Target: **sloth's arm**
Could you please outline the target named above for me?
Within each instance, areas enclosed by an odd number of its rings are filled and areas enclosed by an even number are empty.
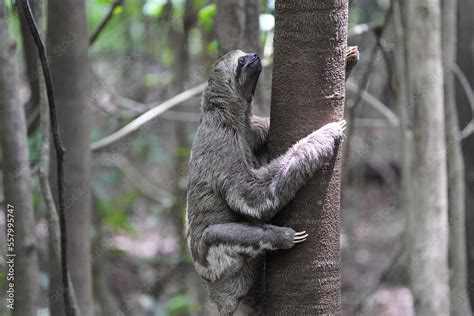
[[[334,155],[337,141],[342,137],[346,121],[328,124],[304,138],[295,144],[283,155],[258,169],[244,170],[231,177],[227,177],[223,189],[224,196],[229,206],[236,212],[248,217],[263,221],[268,221],[284,206],[290,201],[301,187],[313,174],[320,166],[323,160]]]
[[[252,146],[255,151],[257,151],[261,148],[267,145],[268,140],[268,136],[270,124],[269,118],[265,118],[256,116],[252,116],[250,124],[251,124],[251,128],[253,132],[254,137]]]

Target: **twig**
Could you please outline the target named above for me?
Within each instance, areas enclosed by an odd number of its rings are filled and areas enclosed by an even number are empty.
[[[474,94],[468,80],[465,75],[462,71],[457,64],[454,64],[449,67],[453,72],[462,86],[471,108],[471,115],[472,117],[470,122],[461,130],[460,135],[461,139],[464,139],[471,135],[474,131]]]
[[[121,5],[123,5],[124,0],[116,0],[111,6],[109,11],[108,13],[101,22],[92,34],[89,39],[89,47],[93,45],[107,25],[112,18],[113,16],[114,10]]]
[[[468,100],[470,104],[473,116],[474,116],[474,95],[472,87],[471,87],[467,78],[457,64],[453,64],[450,68],[456,76],[461,84]]]
[[[207,86],[207,82],[183,92],[160,104],[154,105],[154,108],[144,113],[131,122],[115,132],[106,137],[91,144],[91,151],[97,151],[113,144],[123,138],[131,134],[140,129],[140,127],[148,123],[166,111],[175,106],[189,99],[194,96],[203,92]]]
[[[68,316],[75,315],[70,296],[70,289],[68,279],[67,250],[66,224],[65,217],[64,188],[64,175],[63,164],[65,151],[61,141],[60,132],[58,124],[52,81],[46,52],[45,47],[40,35],[34,18],[28,0],[21,0],[23,13],[27,21],[31,33],[37,47],[46,86],[53,139],[56,154],[57,172],[57,178],[59,209],[59,217],[60,227],[62,270],[63,296],[65,308],[65,314]]]
[[[139,190],[141,194],[150,200],[159,205],[166,207],[166,206],[162,199],[174,199],[173,195],[165,189],[154,183],[144,176],[140,172],[126,157],[109,154],[105,154],[100,156],[98,160],[101,165],[109,168],[111,167],[119,169],[126,177],[127,181],[137,189]]]

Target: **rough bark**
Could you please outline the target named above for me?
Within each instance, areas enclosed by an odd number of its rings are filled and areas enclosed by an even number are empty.
[[[281,154],[298,140],[327,123],[340,120],[343,116],[343,109],[345,90],[345,79],[344,60],[347,36],[348,2],[344,0],[331,0],[315,1],[300,0],[296,1],[276,1],[276,15],[274,67],[272,90],[271,124],[269,149],[272,157]],[[288,226],[298,231],[305,230],[309,233],[308,240],[290,250],[268,254],[266,258],[265,297],[265,315],[296,315],[339,314],[341,309],[340,246],[340,153],[325,165],[299,192],[294,199],[271,223]]]
[[[469,277],[468,282],[468,288],[471,304],[474,308],[474,211],[474,134],[462,141],[465,167],[466,193],[466,217],[467,247],[468,272]],[[470,0],[459,0],[458,12],[457,43],[457,63],[469,82],[471,87],[474,87],[474,50],[471,48],[474,47],[474,37],[471,32],[474,27],[474,21],[472,18],[472,12],[474,12],[474,1]],[[456,100],[460,121],[460,128],[464,127],[472,118],[472,110],[463,88],[458,82],[456,89]]]
[[[58,117],[63,141],[66,151],[64,165],[65,179],[64,198],[66,202],[66,217],[68,248],[68,259],[72,283],[81,315],[93,315],[93,307],[91,277],[90,232],[90,218],[91,202],[90,198],[91,158],[89,147],[89,83],[88,52],[88,36],[85,12],[85,1],[75,0],[50,0],[48,5],[47,47],[50,60],[54,60],[51,64],[51,70],[58,108]],[[54,189],[56,181],[51,181]],[[52,284],[57,289],[59,284]]]
[[[413,171],[415,181],[414,188],[414,205],[412,221],[415,226],[412,236],[411,262],[409,267],[412,293],[414,297],[416,315],[441,315],[449,314],[448,245],[447,179],[446,164],[446,151],[443,100],[443,73],[442,68],[440,3],[436,0],[415,0],[408,3],[408,11],[410,15],[408,19],[408,49],[410,97],[415,112],[414,121],[414,149],[415,147]]]
[[[25,316],[36,315],[37,311],[38,279],[38,263],[33,208],[32,202],[31,173],[29,163],[29,158],[26,123],[23,108],[20,103],[19,96],[18,74],[15,62],[16,44],[9,32],[5,2],[0,1],[0,102],[0,123],[2,139],[3,168],[4,172],[3,179],[3,184],[5,200],[5,213],[8,214],[7,209],[13,209],[14,231],[14,248],[7,252],[17,255],[13,257],[6,257],[14,260],[14,281],[15,301],[12,315]],[[6,223],[12,223],[12,217],[6,216]]]
[[[220,52],[222,54],[231,50],[240,49],[247,52],[253,52],[260,53],[259,13],[259,0],[217,0],[217,14],[216,18],[217,28],[217,36],[220,46]]]
[[[456,16],[457,12],[457,0],[442,0],[442,34],[444,85],[444,100],[447,153],[448,187],[448,203],[450,231],[449,238],[450,289],[450,301],[451,315],[456,316],[471,315],[471,311],[467,293],[467,269],[465,217],[465,194],[464,165],[460,140],[460,134],[456,104],[454,75],[450,68],[456,63],[457,20]]]

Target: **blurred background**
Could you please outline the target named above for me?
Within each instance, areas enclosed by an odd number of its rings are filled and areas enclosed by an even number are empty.
[[[274,19],[274,1],[240,0],[92,0],[84,1],[30,1],[49,54],[63,139],[66,149],[66,210],[68,215],[71,273],[78,299],[98,315],[211,315],[215,312],[193,267],[187,250],[184,228],[187,164],[194,135],[199,122],[200,96],[210,68],[222,51],[237,47],[260,54],[265,64],[256,93],[255,113],[268,116],[270,112]],[[403,154],[401,136],[405,127],[397,107],[398,85],[396,75],[398,44],[405,34],[397,34],[397,21],[406,24],[405,0],[401,1],[401,15],[389,0],[352,0],[349,9],[349,45],[359,46],[361,58],[347,85],[346,118],[352,125],[347,136],[343,163],[342,192],[342,286],[344,315],[413,315],[413,300],[408,283],[406,244],[408,214],[403,206],[402,173]],[[34,282],[24,286],[36,288],[38,315],[49,315],[51,307],[47,293],[54,293],[54,271],[49,264],[48,211],[45,205],[38,176],[42,144],[39,122],[39,104],[45,100],[36,49],[24,20],[10,1],[6,1],[9,29],[18,46],[14,60],[18,71],[17,89],[19,101],[25,108],[28,137],[29,160],[33,218],[29,238],[36,243],[37,268],[31,277]],[[473,1],[459,0],[454,22],[457,30],[455,71],[456,101],[465,167],[467,230],[471,237],[465,250],[471,278],[466,277],[470,298],[474,300],[474,214],[474,138],[472,134],[472,86],[474,82]],[[114,139],[106,138],[141,115],[155,118],[139,128]],[[2,303],[6,299],[6,271],[0,274]],[[7,271],[7,259],[0,257],[0,270]],[[2,253],[6,252],[6,239],[0,238]],[[10,315],[4,303],[0,307],[1,314]],[[6,201],[1,194],[2,213],[6,212]],[[146,112],[154,108],[164,109],[159,114]],[[7,226],[5,216],[0,216],[0,226]]]

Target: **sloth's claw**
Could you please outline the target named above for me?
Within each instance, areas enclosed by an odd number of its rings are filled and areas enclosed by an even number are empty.
[[[296,232],[295,235],[296,236],[304,235],[306,232],[307,231],[302,231],[300,232]]]
[[[294,241],[293,242],[294,244],[303,242],[304,241],[305,241],[308,236],[309,235],[304,232],[299,232],[304,234],[302,236],[301,234],[297,236],[295,235]]]

